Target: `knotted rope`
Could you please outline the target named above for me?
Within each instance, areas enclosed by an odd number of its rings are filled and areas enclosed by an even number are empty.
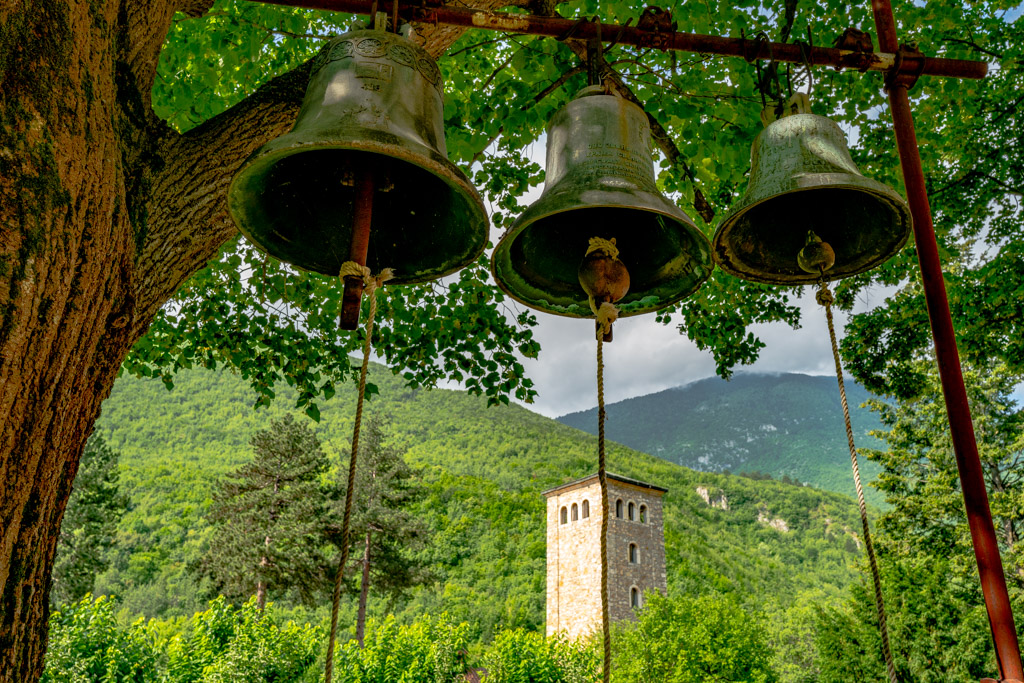
[[[620,310],[610,302],[601,302],[599,305],[592,295],[588,293],[588,303],[595,316],[598,326],[595,332],[600,340],[610,331],[612,323],[616,321]],[[585,257],[596,251],[604,251],[611,260],[617,259],[619,252],[614,238],[609,240],[599,237],[591,237]],[[599,346],[599,354],[602,352]],[[601,381],[599,377],[599,385]]]
[[[605,439],[605,423],[606,415],[604,399],[604,383],[603,338],[600,331],[597,335],[597,382],[598,404],[598,438],[599,454],[598,473],[602,504],[602,514],[600,548],[601,558],[601,593],[603,644],[603,683],[610,683],[611,659],[611,645],[608,582],[608,533],[610,506],[607,485]],[[611,304],[602,304],[602,311],[605,306],[615,309]]]
[[[849,448],[866,550],[873,582],[876,607],[888,680],[892,683],[898,683],[890,646],[886,614],[884,606],[879,572],[870,533],[865,501],[846,394],[831,305],[834,301],[834,297],[823,278],[816,296],[817,302],[825,309],[845,423],[845,427]]]
[[[369,299],[369,313],[367,318],[353,434],[342,527],[342,540],[341,553],[335,576],[332,600],[331,625],[325,667],[325,683],[331,683],[341,588],[345,566],[348,560],[350,541],[349,534],[361,424],[374,321],[377,309],[376,290],[386,282],[394,277],[393,269],[386,268],[374,277],[369,268],[352,261],[346,261],[342,266],[339,275],[343,279],[347,277],[360,277],[364,283],[364,293]]]

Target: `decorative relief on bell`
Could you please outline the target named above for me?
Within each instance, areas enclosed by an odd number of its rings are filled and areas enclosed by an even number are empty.
[[[399,35],[375,31],[376,36],[352,39],[355,32],[337,37],[324,46],[312,62],[310,75],[311,79],[327,64],[349,58],[382,59],[403,67],[414,69],[441,93],[441,73],[432,57],[420,48]]]

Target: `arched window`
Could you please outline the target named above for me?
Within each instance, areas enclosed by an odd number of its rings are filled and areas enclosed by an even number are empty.
[[[628,519],[631,521],[635,521],[636,515],[636,505],[631,500],[628,505]]]
[[[623,517],[623,502],[621,499],[617,499],[615,507],[615,515],[618,519]]]
[[[647,509],[646,505],[641,505],[639,509],[639,521],[642,523],[647,523]]]
[[[639,562],[638,548],[636,544],[630,542],[628,549],[628,560],[630,564],[638,564]]]
[[[579,511],[577,503],[573,503],[571,507],[571,520],[576,522],[579,518]]]
[[[590,514],[590,508],[588,499],[582,502],[582,516],[584,519],[589,518]]]
[[[635,609],[641,607],[641,595],[639,589],[634,586],[630,588],[630,606]]]
[[[561,524],[566,524],[568,520],[568,514],[567,507],[563,506],[560,513],[560,520]]]

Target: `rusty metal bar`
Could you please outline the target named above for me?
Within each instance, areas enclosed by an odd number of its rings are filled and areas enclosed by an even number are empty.
[[[650,48],[737,57],[749,60],[773,58],[781,62],[803,63],[805,56],[799,45],[659,30],[651,28],[613,24],[597,24],[589,21],[525,14],[515,14],[461,7],[414,5],[404,5],[399,1],[401,16],[407,20],[521,34],[592,39]],[[809,60],[813,65],[830,66],[842,69],[889,71],[896,63],[896,49],[874,53],[813,46],[809,51]],[[915,56],[907,56],[900,65],[901,72],[925,75],[977,79],[985,77],[988,67],[987,62]],[[253,0],[257,2],[368,15],[375,0]],[[377,0],[377,7],[380,12],[393,11],[393,0]]]
[[[355,189],[353,230],[349,258],[361,266],[366,265],[368,251],[375,185],[373,173],[369,170],[365,170],[356,177]],[[339,327],[345,330],[355,330],[358,325],[362,293],[364,288],[364,282],[361,277],[348,276],[344,278],[344,288]]]
[[[923,285],[965,506],[982,588],[1002,679],[1024,679],[1019,646],[980,460],[946,292],[908,93],[908,83],[896,78],[889,83],[889,100],[911,213]],[[899,49],[891,0],[871,0],[881,49],[895,52]]]

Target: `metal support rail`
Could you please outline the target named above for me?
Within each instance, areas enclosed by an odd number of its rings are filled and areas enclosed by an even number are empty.
[[[915,79],[893,74],[887,80],[889,101],[910,209],[923,286],[935,347],[938,367],[969,526],[1001,678],[1008,680],[1024,679],[1019,646],[980,460],[946,292],[908,93]],[[872,0],[872,6],[881,49],[899,51],[895,20],[890,0]]]
[[[737,57],[748,60],[772,58],[780,62],[802,63],[863,71],[889,71],[898,64],[900,73],[935,76],[980,79],[987,75],[987,62],[927,57],[916,53],[900,53],[894,46],[882,52],[822,47],[802,48],[795,44],[677,32],[665,27],[663,22],[650,22],[646,25],[599,24],[593,21],[500,12],[461,7],[399,2],[398,13],[404,20],[433,24],[441,24],[520,34],[600,40],[604,42],[666,50]],[[375,4],[379,12],[394,13],[394,0],[255,0],[266,3],[358,14],[370,14]]]

